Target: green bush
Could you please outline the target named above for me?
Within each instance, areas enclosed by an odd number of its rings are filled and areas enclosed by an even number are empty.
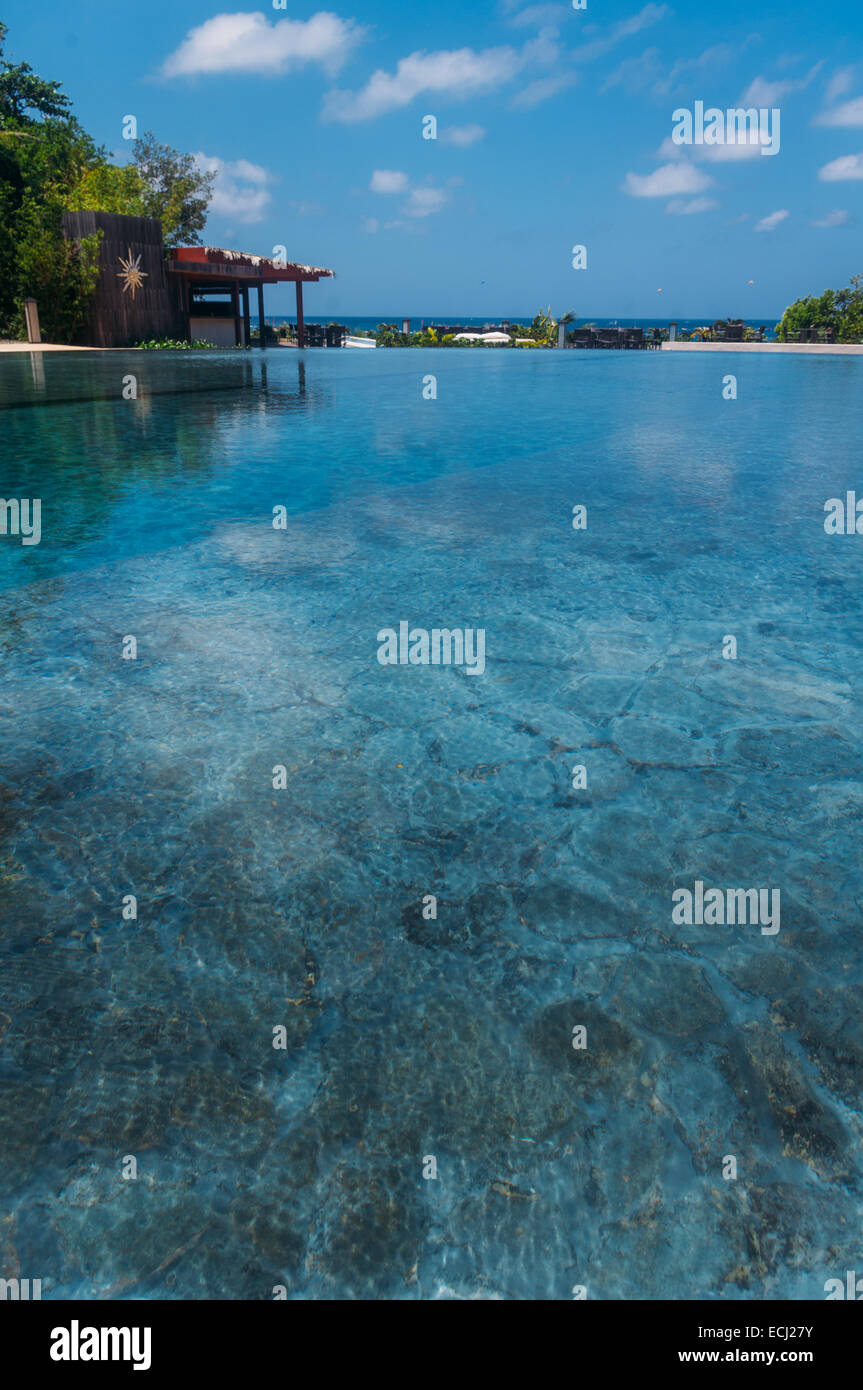
[[[853,276],[849,286],[839,290],[826,289],[819,297],[809,296],[798,299],[786,309],[776,329],[777,338],[784,342],[796,338],[801,331],[808,331],[813,324],[817,330],[832,329],[837,342],[851,343],[863,341],[863,275]]]
[[[136,346],[140,349],[149,351],[158,350],[224,350],[218,348],[213,344],[205,340],[193,340],[192,342],[167,338],[140,341]]]

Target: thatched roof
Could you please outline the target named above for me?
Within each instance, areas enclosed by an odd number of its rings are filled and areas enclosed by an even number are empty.
[[[304,275],[314,275],[322,277],[334,277],[334,270],[290,261],[284,261],[262,256],[209,246],[202,249],[206,259],[274,271],[285,270],[294,270]]]

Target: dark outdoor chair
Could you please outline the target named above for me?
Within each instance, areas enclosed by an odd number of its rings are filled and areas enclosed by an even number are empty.
[[[733,342],[743,342],[745,329],[742,321],[728,322],[726,329],[726,341]]]
[[[802,328],[797,334],[795,342],[800,343],[806,343],[808,335],[808,330]]]
[[[825,330],[825,342],[832,345],[835,341],[835,330],[832,326],[828,326]]]
[[[598,331],[597,338],[597,347],[605,349],[616,349],[622,347],[622,339],[619,329],[606,329]]]
[[[344,344],[346,329],[344,325],[333,323],[329,323],[326,327],[326,347],[342,347]]]
[[[593,348],[595,344],[595,334],[594,330],[587,328],[574,330],[572,334],[572,340],[574,348],[588,349]]]
[[[624,331],[624,347],[629,350],[643,348],[644,344],[644,333],[642,328],[632,328]]]
[[[320,347],[324,346],[325,338],[324,328],[319,324],[305,324],[305,336],[306,346],[311,347]]]

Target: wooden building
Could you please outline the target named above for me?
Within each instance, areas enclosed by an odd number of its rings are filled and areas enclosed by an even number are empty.
[[[184,339],[187,333],[175,287],[169,284],[165,270],[165,254],[160,220],[90,211],[63,213],[63,229],[66,237],[73,240],[102,233],[99,254],[99,280],[79,340],[88,346],[109,347],[130,346],[144,340],[166,337]]]
[[[254,290],[259,323],[264,324],[263,286],[286,281],[296,284],[297,346],[305,346],[303,285],[335,274],[329,269],[211,247],[164,248],[160,220],[89,211],[63,213],[63,233],[72,241],[102,232],[99,254],[99,280],[80,339],[88,345],[103,347],[133,346],[138,342],[161,338],[205,340],[220,346],[251,346],[250,297]],[[267,344],[263,330],[258,338],[262,348]]]
[[[305,345],[303,285],[335,274],[329,269],[210,247],[185,247],[172,249],[167,266],[168,279],[178,283],[191,339],[210,337],[211,341],[230,345],[232,332],[235,345],[248,345],[250,341],[250,295],[256,293],[259,325],[264,325],[263,285],[292,281],[296,288],[297,341],[299,348]],[[265,334],[261,330],[260,345],[265,347]],[[216,332],[217,323],[221,330],[221,336]]]

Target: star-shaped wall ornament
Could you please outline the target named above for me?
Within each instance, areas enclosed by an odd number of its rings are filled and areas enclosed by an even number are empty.
[[[128,259],[124,259],[121,255],[118,259],[124,269],[116,273],[118,278],[122,278],[124,282],[123,288],[124,292],[130,292],[133,300],[137,289],[143,289],[143,278],[147,278],[148,273],[140,271],[141,253],[133,260],[130,247],[128,251]]]

